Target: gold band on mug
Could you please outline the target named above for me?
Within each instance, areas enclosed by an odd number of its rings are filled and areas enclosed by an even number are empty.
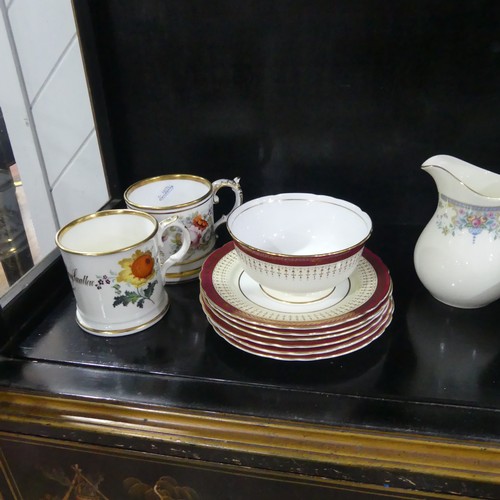
[[[151,215],[144,212],[128,209],[114,209],[112,210],[104,210],[80,217],[67,224],[58,231],[55,237],[57,246],[63,251],[70,254],[86,256],[101,256],[124,252],[144,243],[153,237],[153,235],[157,233],[159,226],[158,221]],[[116,215],[126,215],[139,216],[147,219],[151,221],[153,225],[153,229],[150,234],[142,240],[126,247],[110,250],[98,252],[87,252],[71,249],[66,247],[61,243],[61,239],[65,233],[83,222],[96,218]]]
[[[198,275],[201,269],[201,268],[202,267],[191,270],[190,270],[174,273],[166,273],[166,275],[165,275],[167,279],[176,279],[194,277]]]
[[[86,325],[77,317],[76,320],[80,327],[84,330],[90,333],[96,334],[102,336],[106,336],[110,337],[115,336],[121,336],[125,334],[129,334],[141,331],[151,326],[157,322],[168,312],[170,305],[170,301],[167,301],[166,305],[162,311],[154,317],[147,321],[139,325],[133,327],[115,330],[101,330],[90,327]]]
[[[139,210],[149,210],[154,211],[175,210],[185,208],[198,204],[211,196],[213,192],[213,184],[208,180],[199,176],[188,174],[167,174],[144,179],[137,182],[128,187],[124,194],[124,198],[129,206]],[[204,184],[208,189],[207,193],[200,197],[194,200],[180,204],[163,206],[149,205],[143,205],[131,201],[129,197],[132,192],[145,185],[161,181],[167,181],[170,180],[188,180]]]

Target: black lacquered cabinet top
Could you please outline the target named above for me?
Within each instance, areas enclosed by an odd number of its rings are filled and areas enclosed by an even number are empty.
[[[478,310],[458,310],[435,301],[421,285],[413,267],[413,248],[436,203],[435,187],[418,166],[429,156],[445,152],[497,172],[500,155],[497,134],[500,77],[498,29],[499,5],[489,1],[451,2],[249,1],[245,3],[149,0],[142,2],[73,0],[102,151],[108,168],[116,163],[116,173],[108,179],[117,199],[132,182],[163,173],[192,173],[211,179],[241,176],[245,200],[267,194],[296,191],[326,194],[358,203],[373,218],[374,230],[367,246],[388,265],[394,284],[395,315],[389,329],[371,345],[347,356],[316,362],[285,362],[259,358],[237,350],[218,337],[205,318],[198,299],[198,282],[167,287],[172,306],[164,319],[143,333],[113,339],[95,337],[80,330],[74,321],[75,304],[70,292],[27,334],[4,351],[0,371],[3,387],[110,401],[249,415],[322,424],[497,441],[500,427],[500,301]]]
[[[229,413],[233,413],[333,425],[343,425],[391,431],[403,431],[479,439],[496,440],[500,414],[500,394],[498,390],[500,365],[500,338],[498,331],[499,303],[475,310],[461,310],[438,303],[421,285],[414,271],[412,258],[413,248],[421,228],[406,226],[376,226],[367,246],[382,258],[390,270],[394,285],[395,313],[391,325],[379,339],[358,352],[328,360],[309,362],[288,362],[261,358],[238,350],[219,337],[207,322],[198,299],[199,285],[197,281],[167,287],[172,306],[164,319],[144,332],[116,339],[97,337],[84,332],[74,322],[75,303],[72,295],[67,295],[30,334],[13,346],[0,366],[3,383],[11,388],[33,390],[59,395],[65,395]]]

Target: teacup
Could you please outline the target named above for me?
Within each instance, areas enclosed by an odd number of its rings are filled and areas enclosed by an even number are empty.
[[[216,241],[216,229],[227,220],[227,216],[223,215],[214,223],[214,204],[218,203],[217,192],[224,187],[228,187],[234,192],[235,200],[233,210],[242,204],[242,193],[239,183],[239,177],[233,180],[222,179],[212,182],[202,177],[186,174],[170,174],[144,179],[133,184],[124,192],[124,198],[128,208],[143,211],[152,215],[159,221],[169,216],[176,215],[179,221],[186,227],[190,234],[191,242],[190,248],[185,257],[177,264],[171,267],[165,277],[166,283],[175,283],[189,281],[198,277],[202,264],[214,248]],[[180,232],[173,225],[166,235],[170,252],[174,252],[181,245]]]
[[[186,228],[173,217],[159,222],[149,214],[132,210],[107,210],[94,213],[74,220],[59,230],[56,236],[56,242],[61,252],[76,299],[76,321],[82,329],[92,334],[104,336],[120,336],[142,331],[158,321],[167,313],[169,305],[168,295],[164,287],[164,275],[167,269],[184,257],[190,247],[190,236]],[[162,235],[172,227],[177,227],[184,241],[175,253],[165,248],[169,257],[160,264],[160,249],[163,245]]]
[[[255,199],[243,204],[231,213],[227,222],[228,230],[234,242],[236,252],[246,273],[259,284],[264,292],[278,300],[298,303],[319,300],[329,295],[334,288],[349,278],[356,268],[372,229],[372,222],[369,216],[357,206],[347,201],[326,196],[306,193],[284,193]]]

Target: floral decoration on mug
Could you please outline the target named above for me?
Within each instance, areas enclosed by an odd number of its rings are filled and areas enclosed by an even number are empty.
[[[203,251],[209,248],[212,244],[211,240],[214,231],[211,222],[213,219],[213,208],[204,213],[196,211],[185,217],[179,217],[178,219],[187,229],[190,235],[191,241],[191,246],[186,256],[187,259],[197,251]],[[182,243],[182,237],[178,228],[171,226],[164,237],[164,241],[170,240],[170,251],[174,252],[178,250]]]
[[[118,263],[121,267],[120,272],[110,271],[108,275],[96,276],[97,280],[95,285],[98,290],[102,289],[105,285],[111,285],[115,292],[113,307],[121,305],[126,306],[133,304],[142,309],[146,300],[154,302],[151,297],[158,282],[156,279],[152,281],[156,276],[155,263],[151,250],[144,251],[136,250],[130,258],[121,259]]]

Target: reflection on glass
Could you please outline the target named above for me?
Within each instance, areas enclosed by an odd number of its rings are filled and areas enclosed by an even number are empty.
[[[21,181],[10,143],[2,113],[0,108],[0,297],[4,294],[12,284],[33,267],[38,251],[30,216]]]

